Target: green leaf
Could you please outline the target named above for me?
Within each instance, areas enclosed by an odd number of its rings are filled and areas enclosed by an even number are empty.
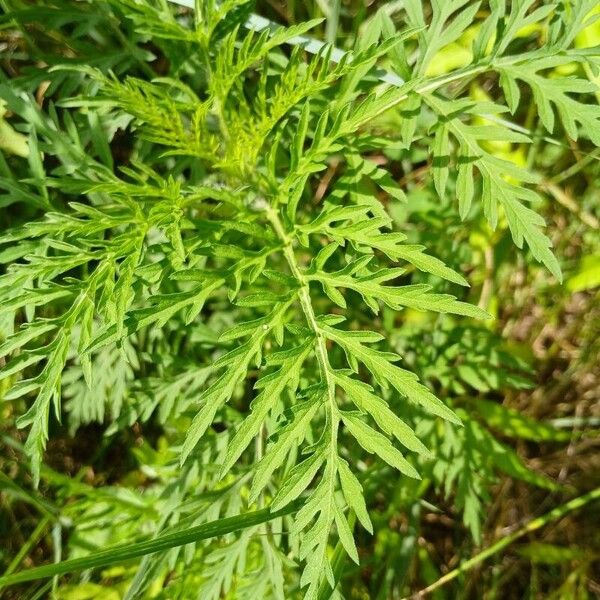
[[[587,80],[575,77],[561,77],[555,78],[539,74],[540,70],[558,67],[573,61],[570,57],[560,55],[526,61],[518,65],[512,64],[501,67],[500,72],[503,77],[505,94],[512,87],[512,95],[517,85],[514,80],[520,80],[526,83],[532,90],[534,100],[537,106],[542,123],[550,133],[554,130],[555,115],[552,106],[554,106],[567,133],[573,140],[577,140],[579,135],[578,124],[581,125],[581,129],[592,141],[596,145],[600,145],[600,107],[581,102],[568,94],[588,94],[598,91],[598,86]]]
[[[477,414],[481,415],[488,425],[508,437],[541,442],[565,442],[571,440],[571,433],[557,429],[550,425],[524,415],[519,411],[494,402],[478,399],[476,403]]]
[[[435,187],[438,194],[442,200],[445,196],[447,182],[449,174],[450,150],[449,139],[449,127],[447,123],[442,122],[437,128],[435,134],[432,148],[433,160],[432,169],[433,167],[433,178]]]
[[[490,315],[478,307],[459,301],[453,295],[430,293],[431,286],[422,284],[399,286],[381,285],[402,275],[402,270],[396,269],[384,269],[374,272],[369,272],[365,267],[365,260],[359,259],[336,272],[328,272],[320,271],[316,260],[312,263],[310,268],[307,272],[307,278],[321,283],[325,291],[331,288],[344,288],[353,290],[360,294],[365,302],[373,312],[378,313],[379,301],[396,310],[406,307],[426,311],[432,311],[442,313],[451,313],[481,319],[490,319]],[[336,304],[344,306],[340,299]]]
[[[317,473],[325,458],[323,449],[318,449],[311,456],[300,463],[292,469],[279,490],[273,501],[272,510],[277,511],[284,507],[297,498],[306,489]]]
[[[401,359],[397,354],[381,352],[363,345],[362,341],[365,337],[363,332],[352,332],[335,329],[327,325],[322,325],[324,332],[327,337],[341,346],[346,351],[347,355],[351,356],[363,363],[379,382],[391,384],[398,392],[413,402],[421,406],[431,413],[454,423],[460,424],[460,420],[455,413],[446,406],[424,386],[418,382],[418,377],[413,373],[397,367],[392,363]],[[367,337],[365,341],[373,341],[372,337]]]
[[[309,425],[323,399],[324,392],[322,389],[321,394],[303,402],[293,408],[293,419],[285,427],[278,431],[276,441],[272,444],[258,464],[253,480],[250,495],[251,501],[255,500],[268,483],[274,471],[282,465],[291,449],[298,445],[309,429]]]
[[[175,532],[158,536],[150,540],[124,544],[95,552],[89,555],[56,563],[33,568],[10,575],[0,576],[0,589],[17,584],[74,572],[103,567],[114,564],[120,564],[128,560],[203,540],[225,535],[264,523],[295,512],[299,508],[299,503],[292,503],[280,510],[269,508],[221,519]]]
[[[493,139],[503,141],[529,141],[526,137],[495,125],[477,126],[470,125],[461,120],[462,115],[469,115],[475,105],[465,101],[446,101],[428,94],[425,99],[430,107],[441,117],[459,146],[459,169],[457,183],[457,192],[461,218],[465,218],[469,210],[473,196],[474,185],[473,180],[475,168],[482,178],[482,200],[485,216],[493,229],[497,227],[499,207],[503,207],[514,242],[520,249],[526,241],[535,259],[541,262],[562,282],[562,276],[558,262],[551,251],[552,243],[542,230],[545,224],[543,218],[534,211],[523,204],[523,201],[536,202],[540,199],[537,193],[523,186],[519,182],[536,183],[539,178],[509,161],[497,157],[486,151],[480,144],[480,140]]]
[[[430,457],[432,455],[416,436],[413,430],[396,415],[381,398],[372,393],[372,387],[362,382],[342,374],[336,374],[336,383],[344,390],[359,409],[373,417],[379,428],[387,434],[393,436],[408,449]]]
[[[258,383],[262,389],[261,393],[254,399],[251,405],[252,412],[244,420],[230,442],[221,470],[221,478],[227,473],[254,437],[259,434],[262,425],[269,411],[274,409],[279,398],[284,389],[289,386],[293,392],[296,388],[299,381],[301,367],[312,348],[311,342],[305,342],[304,344],[289,351],[283,351],[278,354],[282,356],[280,360],[276,354],[270,357],[270,364],[281,364],[280,369],[274,373],[261,379]],[[265,379],[269,381],[263,383]]]
[[[338,506],[336,504],[334,512],[337,530],[340,541],[348,554],[356,564],[359,564],[359,558],[358,553],[352,532],[349,526],[345,516]]]
[[[342,415],[343,421],[350,433],[366,451],[377,455],[390,465],[409,477],[420,479],[418,472],[413,467],[391,443],[388,438],[367,425],[357,417],[345,411]]]
[[[380,228],[389,225],[389,220],[382,218],[366,218],[366,214],[372,207],[368,205],[349,206],[337,205],[328,205],[310,224],[300,227],[299,231],[306,235],[316,233],[329,236],[342,246],[349,242],[360,251],[370,252],[377,250],[383,253],[393,261],[404,260],[412,264],[420,270],[467,287],[468,283],[459,273],[448,267],[440,260],[424,253],[425,247],[420,245],[410,245],[402,243],[407,239],[403,233],[383,233]],[[347,220],[356,221],[349,224],[344,224],[333,227],[332,224]]]
[[[373,526],[365,502],[363,489],[359,481],[349,468],[348,464],[345,460],[340,458],[338,462],[338,472],[342,490],[345,499],[349,506],[354,512],[358,519],[365,529],[371,533],[373,532]]]
[[[517,201],[511,196],[504,193],[506,189],[504,185],[500,186],[502,202],[512,235],[516,245],[521,249],[525,239],[534,257],[545,265],[558,280],[562,283],[562,274],[560,266],[555,256],[551,251],[552,243],[540,230],[545,224],[544,219],[532,210]]]
[[[25,445],[25,450],[31,461],[32,474],[35,488],[39,484],[40,472],[44,449],[48,438],[48,422],[51,405],[53,405],[58,417],[60,413],[60,377],[66,361],[69,347],[69,337],[67,333],[61,332],[52,343],[49,348],[50,352],[46,364],[40,374],[32,382],[39,391],[35,401],[28,411],[17,420],[17,426],[21,428],[31,426]]]

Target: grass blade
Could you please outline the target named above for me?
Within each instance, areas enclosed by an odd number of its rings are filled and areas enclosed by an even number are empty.
[[[11,585],[88,569],[102,567],[194,542],[219,536],[234,532],[267,522],[295,511],[299,506],[298,502],[289,504],[283,509],[273,512],[268,508],[232,517],[220,519],[181,531],[163,535],[150,540],[124,544],[96,552],[88,556],[63,561],[26,570],[21,572],[0,577],[0,589]]]

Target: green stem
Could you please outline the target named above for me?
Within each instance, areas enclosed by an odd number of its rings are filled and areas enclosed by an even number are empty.
[[[7,576],[14,572],[21,562],[29,553],[31,549],[38,541],[44,532],[48,524],[52,522],[52,518],[49,516],[44,516],[39,522],[27,541],[19,550],[17,554],[13,559],[5,571],[4,576]]]
[[[285,230],[276,209],[268,205],[265,212],[276,234],[283,243],[283,253],[290,270],[300,287],[298,297],[308,325],[315,335],[315,350],[322,378],[327,388],[327,419],[330,430],[327,465],[325,475],[328,479],[328,495],[330,499],[327,514],[321,512],[321,516],[327,524],[332,521],[331,506],[335,492],[337,461],[337,441],[340,418],[335,396],[335,382],[327,351],[326,340],[316,318],[310,295],[309,281],[303,274],[296,260],[291,238]],[[326,551],[326,544],[323,549]]]
[[[330,402],[334,402],[335,383],[332,376],[331,368],[328,357],[325,339],[317,321],[310,297],[309,283],[298,266],[292,245],[292,239],[286,232],[276,210],[269,206],[266,210],[267,216],[272,225],[275,232],[283,244],[283,253],[292,274],[300,286],[298,297],[309,328],[313,331],[316,339],[315,348],[319,367],[324,381],[327,387]],[[338,412],[336,406],[334,412]]]
[[[412,595],[406,597],[401,600],[416,600],[443,586],[502,550],[520,538],[543,527],[547,524],[557,520],[569,513],[580,508],[593,501],[600,500],[600,487],[553,509],[544,515],[530,521],[523,527],[499,540],[491,546],[464,562],[460,566],[449,572],[429,586]]]
[[[329,362],[325,338],[321,329],[318,324],[310,296],[309,281],[302,273],[297,263],[292,244],[292,240],[285,230],[276,210],[269,206],[266,210],[267,216],[273,227],[275,232],[283,244],[283,253],[292,274],[300,286],[298,297],[308,325],[315,335],[315,350],[322,378],[327,387],[328,409],[328,416],[331,428],[330,451],[332,469],[337,457],[337,438],[339,419],[339,413],[335,399],[335,384],[331,366]]]

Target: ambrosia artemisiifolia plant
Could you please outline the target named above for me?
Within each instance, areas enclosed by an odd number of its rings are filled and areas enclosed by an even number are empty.
[[[169,495],[173,510],[197,489],[236,495],[229,515],[256,504],[276,511],[302,497],[294,516],[255,531],[263,567],[261,597],[289,597],[284,569],[290,557],[304,566],[300,584],[307,599],[337,584],[329,544],[337,542],[358,563],[353,514],[364,529],[373,530],[361,482],[371,454],[399,471],[401,477],[418,479],[421,466],[434,464],[433,479],[458,480],[466,522],[478,537],[478,514],[485,491],[474,473],[496,455],[498,468],[527,479],[522,464],[461,409],[453,410],[406,368],[390,347],[380,309],[428,311],[484,320],[487,312],[438,289],[469,285],[454,256],[434,257],[396,228],[387,208],[406,202],[397,176],[368,157],[426,143],[432,183],[440,198],[451,197],[466,227],[481,207],[490,226],[507,225],[514,241],[560,279],[560,268],[535,207],[537,174],[493,153],[490,142],[530,143],[532,133],[510,122],[525,93],[532,98],[547,137],[561,126],[572,140],[583,137],[600,146],[600,107],[588,103],[600,65],[599,48],[575,49],[574,38],[591,21],[595,0],[568,2],[437,0],[407,0],[398,20],[380,10],[352,50],[341,57],[326,45],[314,56],[304,52],[302,38],[317,22],[252,31],[241,26],[250,16],[245,0],[197,1],[193,16],[175,17],[167,4],[128,0],[118,7],[140,37],[154,42],[171,62],[167,76],[147,76],[147,55],[137,47],[133,55],[93,66],[65,61],[48,73],[53,87],[72,97],[41,110],[24,83],[1,82],[0,97],[25,126],[29,180],[2,183],[4,188],[31,207],[31,220],[1,235],[6,273],[0,277],[0,314],[15,330],[0,344],[7,400],[32,399],[17,425],[28,430],[26,448],[35,482],[39,482],[51,412],[60,420],[63,398],[75,423],[109,419],[114,429],[157,416],[166,428],[176,428],[178,473]],[[201,598],[216,597],[231,586],[231,575],[253,532],[211,555]],[[440,75],[431,75],[432,60],[470,28],[474,32],[470,64]],[[114,166],[115,131],[132,132],[127,166]],[[480,76],[493,83],[489,99],[474,101],[465,90]],[[447,423],[445,442],[434,452],[424,444],[443,421]],[[132,598],[159,558],[144,562],[133,585]],[[541,29],[544,43],[533,46],[522,43],[527,30]],[[395,114],[393,129],[384,117]]]

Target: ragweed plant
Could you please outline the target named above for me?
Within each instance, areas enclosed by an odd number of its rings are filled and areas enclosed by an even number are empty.
[[[530,145],[563,129],[569,139],[600,145],[600,108],[593,103],[600,48],[575,48],[573,39],[593,21],[594,0],[564,3],[439,1],[407,1],[395,20],[382,9],[341,60],[327,44],[313,56],[304,51],[302,39],[319,21],[253,31],[243,28],[251,13],[246,0],[197,1],[194,12],[175,15],[165,2],[129,0],[105,7],[107,24],[129,28],[134,44],[95,60],[56,58],[47,73],[49,99],[42,107],[32,94],[41,81],[39,72],[1,81],[0,91],[16,137],[2,146],[24,175],[13,176],[4,162],[5,205],[22,206],[0,238],[6,271],[0,278],[0,313],[6,336],[0,345],[7,402],[28,404],[16,424],[28,432],[24,447],[36,486],[44,474],[43,459],[51,423],[67,415],[73,431],[82,423],[110,421],[109,433],[154,419],[168,431],[172,446],[145,463],[160,483],[139,506],[128,506],[126,523],[150,523],[154,535],[264,506],[280,517],[244,531],[228,545],[185,546],[145,557],[129,581],[127,598],[142,597],[157,580],[164,583],[164,597],[293,597],[317,598],[336,587],[341,549],[358,564],[354,525],[373,531],[366,491],[372,473],[391,467],[403,483],[424,474],[449,491],[458,480],[459,506],[477,539],[487,480],[477,472],[497,468],[538,485],[552,484],[532,474],[450,395],[443,401],[406,366],[392,347],[386,320],[409,311],[455,315],[457,319],[486,321],[490,314],[465,300],[469,277],[454,254],[435,256],[396,226],[393,212],[407,200],[395,166],[411,148],[423,148],[428,159],[427,175],[441,202],[450,199],[466,230],[481,213],[491,228],[508,228],[515,244],[561,279],[561,271],[538,211],[540,177],[526,165],[497,155],[494,143]],[[88,10],[67,2],[47,5],[49,23],[80,22],[80,36],[102,37]],[[468,63],[441,75],[430,74],[440,52],[468,34],[473,38]],[[535,134],[515,122],[526,94],[534,99],[527,123],[540,122]],[[488,99],[474,99],[468,87],[485,77]],[[26,24],[36,9],[22,7],[6,17]],[[95,510],[82,486],[78,517]],[[169,65],[157,73],[149,66],[157,53]],[[504,367],[492,360],[485,373]],[[119,144],[129,145],[117,163]],[[106,515],[95,527],[110,526]]]

